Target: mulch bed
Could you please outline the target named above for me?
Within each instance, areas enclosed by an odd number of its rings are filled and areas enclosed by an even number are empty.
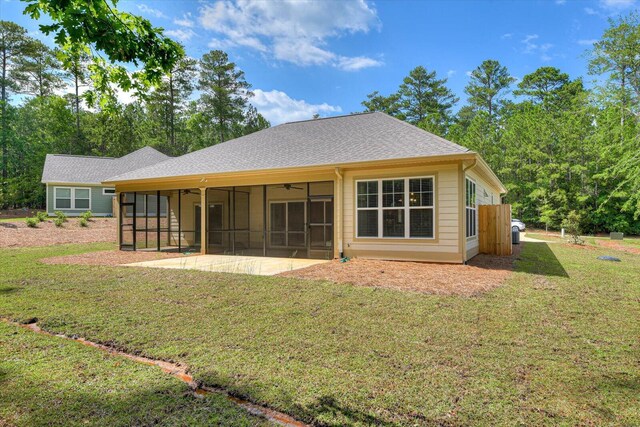
[[[522,245],[514,245],[514,254],[508,257],[481,255],[474,257],[468,265],[409,262],[357,259],[353,259],[345,263],[334,261],[283,273],[278,276],[317,280],[326,280],[336,283],[347,283],[359,286],[376,287],[443,295],[476,296],[501,286],[512,272],[514,262],[518,257]]]
[[[0,222],[0,248],[10,248],[29,247],[76,243],[111,242],[117,242],[117,231],[116,218],[94,218],[89,221],[88,227],[80,227],[78,218],[71,218],[61,227],[55,227],[52,220],[42,222],[35,228],[28,228],[25,221],[7,222]]]
[[[596,240],[597,244],[600,246],[616,250],[634,254],[640,254],[640,248],[637,248],[621,244],[615,241],[607,240]]]
[[[131,263],[141,262],[169,258],[184,257],[184,254],[160,252],[130,251],[109,250],[107,251],[101,251],[72,255],[50,257],[41,259],[40,261],[47,264],[62,264],[85,265],[98,265],[113,266]]]

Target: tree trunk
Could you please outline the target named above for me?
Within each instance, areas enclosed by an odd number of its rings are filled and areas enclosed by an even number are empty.
[[[79,98],[79,89],[78,72],[74,73],[75,95],[75,107],[76,123],[76,127],[77,139],[79,142],[81,133],[80,128],[80,116],[79,111],[80,113],[79,106],[80,103]]]
[[[220,142],[224,142],[224,129],[223,127],[224,123],[224,119],[221,114],[219,118],[219,126],[220,138]]]
[[[2,118],[2,182],[0,186],[4,186],[8,176],[7,171],[7,162],[8,158],[7,141],[6,116],[6,104],[7,100],[6,87],[7,61],[7,51],[2,51],[2,81],[1,94],[2,112],[1,110]]]
[[[170,141],[171,149],[177,151],[175,145],[175,107],[174,103],[175,103],[173,83],[173,75],[171,72],[169,75],[170,101]]]
[[[624,142],[624,129],[625,117],[624,119],[626,104],[626,93],[625,95],[626,85],[624,72],[624,68],[622,71],[621,69],[621,87],[622,91],[621,110],[620,127],[621,125],[621,142]]]

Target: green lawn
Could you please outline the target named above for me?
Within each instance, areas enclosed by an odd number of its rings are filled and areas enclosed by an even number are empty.
[[[640,425],[640,256],[598,248],[580,249],[560,244],[526,243],[515,273],[506,285],[480,297],[435,296],[299,280],[172,270],[46,265],[36,262],[41,257],[103,248],[104,244],[0,251],[0,314],[17,320],[37,317],[41,326],[52,331],[78,335],[152,357],[186,363],[199,381],[227,388],[234,393],[308,421],[328,425],[577,425]],[[606,253],[621,257],[622,263],[597,262],[596,256]],[[122,395],[133,400],[146,394],[140,389]],[[3,382],[13,381],[11,371],[2,366]],[[32,402],[16,403],[27,413]]]
[[[27,217],[22,217],[24,218],[0,218],[0,223],[12,223],[25,222],[26,218]]]
[[[554,242],[559,242],[563,240],[560,236],[552,235],[543,233],[538,233],[526,232],[525,234],[527,238],[528,237],[539,240]]]
[[[538,233],[533,233],[527,232],[526,235],[528,237],[540,240],[552,242],[566,242],[571,238],[567,235],[563,240],[559,235],[555,235],[545,234],[544,232]],[[626,236],[623,240],[614,240],[612,241],[621,245],[630,247],[635,248],[640,248],[640,238],[636,236],[632,236],[630,237]],[[610,241],[612,240],[608,237],[581,236],[586,244],[592,245],[596,245],[598,243],[595,241]]]
[[[251,416],[220,395],[209,395],[201,399],[190,396],[187,385],[164,373],[158,368],[137,363],[118,356],[114,356],[69,340],[37,334],[19,327],[0,323],[0,425],[33,426],[99,426],[162,425],[166,426],[201,425],[248,426],[267,425],[265,421]]]

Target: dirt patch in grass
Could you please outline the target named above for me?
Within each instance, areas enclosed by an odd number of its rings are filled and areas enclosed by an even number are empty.
[[[619,243],[615,241],[607,240],[596,239],[596,243],[600,246],[607,248],[634,254],[640,254],[640,248],[629,246]]]
[[[597,248],[594,246],[592,246],[585,243],[583,244],[577,244],[568,242],[565,245],[575,249],[588,250],[594,250]]]
[[[468,265],[389,261],[381,260],[355,259],[345,263],[334,261],[283,273],[278,276],[320,280],[326,280],[336,283],[347,283],[359,286],[377,287],[442,295],[475,296],[491,290],[502,285],[512,272],[514,262],[518,256],[522,245],[514,245],[514,252],[512,256],[506,257],[479,255],[473,258]]]
[[[45,246],[74,243],[117,242],[117,223],[115,218],[92,218],[87,227],[80,227],[78,218],[71,218],[61,227],[56,227],[51,219],[41,223],[35,228],[28,228],[25,221],[7,222],[0,223],[0,248],[11,248]]]
[[[184,257],[184,254],[160,252],[126,251],[109,250],[70,255],[50,257],[41,259],[40,261],[47,264],[62,264],[85,265],[98,265],[113,266],[131,263],[149,261],[160,259],[180,257]]]

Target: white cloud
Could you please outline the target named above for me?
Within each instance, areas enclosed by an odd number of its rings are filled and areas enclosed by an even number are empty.
[[[346,71],[357,71],[364,68],[375,67],[383,65],[382,62],[374,59],[362,56],[354,57],[348,57],[340,56],[336,65],[339,68]]]
[[[195,23],[193,20],[191,12],[184,14],[182,18],[177,18],[173,20],[173,23],[179,26],[190,28],[194,28]]]
[[[577,41],[578,44],[581,45],[587,46],[591,46],[599,40],[595,39],[582,39]]]
[[[297,100],[290,97],[284,92],[276,90],[266,91],[259,89],[255,89],[251,102],[263,116],[269,120],[272,125],[293,121],[311,119],[314,114],[329,115],[342,112],[342,108],[325,103],[319,104],[310,104],[303,100]]]
[[[473,76],[472,75],[472,71],[469,70],[465,72],[465,75],[469,77]]]
[[[447,73],[447,77],[450,78],[458,72],[455,70],[448,70]]]
[[[635,5],[636,4],[636,0],[601,0],[600,3],[603,7],[607,8],[622,9],[630,7]]]
[[[118,100],[121,104],[130,104],[136,101],[137,101],[137,99],[134,91],[125,91],[119,88],[120,87],[115,87],[116,95],[116,96]]]
[[[549,52],[553,47],[554,45],[550,43],[546,43],[540,44],[536,41],[540,38],[538,34],[532,34],[526,36],[521,41],[522,44],[524,44],[523,53],[528,54],[536,54],[540,55],[540,59],[545,62],[553,59]]]
[[[537,44],[533,42],[540,37],[536,34],[531,34],[533,35],[528,35],[522,40],[520,41],[525,45],[524,52],[525,53],[531,53],[537,48]]]
[[[364,0],[304,1],[293,0],[277,1],[251,0],[220,0],[212,4],[205,4],[200,8],[198,20],[204,29],[217,33],[210,46],[235,47],[239,46],[251,48],[272,55],[275,59],[303,66],[312,65],[329,65],[348,71],[353,71],[383,64],[379,60],[363,56],[348,57],[332,51],[327,47],[329,39],[356,33],[367,33],[371,30],[381,28],[376,9]]]
[[[501,36],[501,39],[511,39],[513,35],[512,33],[506,33]]]
[[[130,104],[137,101],[134,91],[125,91],[112,83],[111,88],[114,90],[117,101],[122,104]],[[90,89],[90,85],[80,85],[78,88],[80,99],[81,108],[94,112],[96,111],[96,108],[89,108],[82,97]],[[75,87],[71,82],[64,86],[65,87],[57,88],[54,92],[56,95],[61,96],[75,94]]]
[[[184,29],[182,29],[168,30],[163,33],[168,36],[183,42],[189,41],[192,37],[196,35],[196,34],[192,29],[188,28]]]
[[[555,3],[559,5],[563,5],[566,4],[566,0],[555,0]]]
[[[600,0],[598,4],[598,8],[586,7],[584,8],[584,12],[589,15],[596,16],[603,18],[608,18],[616,15],[627,9],[634,7],[638,4],[638,0]]]
[[[207,46],[213,49],[227,50],[236,47],[240,46],[249,47],[257,50],[263,52],[267,50],[267,47],[263,45],[259,39],[250,37],[239,37],[234,40],[226,39],[212,38]]]
[[[137,7],[143,14],[146,14],[157,18],[161,18],[166,19],[167,17],[162,11],[150,7],[145,4],[138,4]]]

